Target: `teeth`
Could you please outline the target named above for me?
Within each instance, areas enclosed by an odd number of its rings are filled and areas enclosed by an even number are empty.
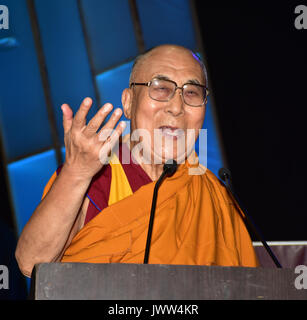
[[[161,128],[162,130],[162,134],[165,135],[171,136],[173,137],[177,137],[182,136],[183,132],[183,130],[181,129],[172,129],[167,127],[163,127]]]

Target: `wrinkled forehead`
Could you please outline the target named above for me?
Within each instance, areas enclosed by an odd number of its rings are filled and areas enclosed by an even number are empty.
[[[185,48],[177,47],[161,47],[154,50],[146,55],[141,62],[137,71],[139,74],[145,77],[156,73],[163,73],[163,70],[181,70],[192,75],[197,76],[202,83],[204,83],[206,79],[202,65],[198,57],[191,51]]]

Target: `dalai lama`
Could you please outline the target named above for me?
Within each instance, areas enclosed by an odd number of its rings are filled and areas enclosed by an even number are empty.
[[[176,159],[179,164],[174,175],[165,179],[159,189],[152,235],[149,263],[158,264],[241,266],[259,266],[251,241],[240,214],[224,187],[211,171],[199,164],[193,146],[204,121],[208,91],[207,75],[204,65],[195,54],[186,48],[175,45],[161,45],[150,50],[136,59],[131,73],[129,87],[122,92],[123,111],[107,102],[87,124],[86,117],[92,103],[91,98],[85,98],[75,116],[67,103],[62,105],[66,158],[64,164],[54,173],[45,187],[42,199],[21,234],[16,251],[16,258],[23,274],[30,277],[34,264],[46,262],[131,263],[143,263],[152,197],[155,183],[162,173],[164,163],[169,159]],[[121,137],[125,127],[125,122],[118,122],[123,113],[131,122],[131,134]],[[108,121],[104,122],[108,114],[112,114]]]

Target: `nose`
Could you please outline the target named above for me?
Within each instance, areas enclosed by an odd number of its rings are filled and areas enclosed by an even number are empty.
[[[167,103],[165,110],[167,113],[171,113],[174,116],[179,116],[183,114],[184,114],[184,103],[182,95],[182,89],[177,87],[173,97]]]

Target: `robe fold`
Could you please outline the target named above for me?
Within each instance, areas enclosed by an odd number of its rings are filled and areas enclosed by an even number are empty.
[[[210,170],[206,169],[203,174],[190,175],[189,170],[192,166],[187,162],[180,165],[174,175],[165,179],[159,189],[149,257],[149,263],[158,264],[203,265],[238,266],[256,267],[258,263],[252,243],[239,211],[227,193],[226,189]],[[143,263],[153,193],[155,182],[146,183],[133,193],[121,164],[111,164],[112,170],[112,177],[110,191],[109,205],[87,223],[76,235],[62,257],[62,262],[115,263]]]

